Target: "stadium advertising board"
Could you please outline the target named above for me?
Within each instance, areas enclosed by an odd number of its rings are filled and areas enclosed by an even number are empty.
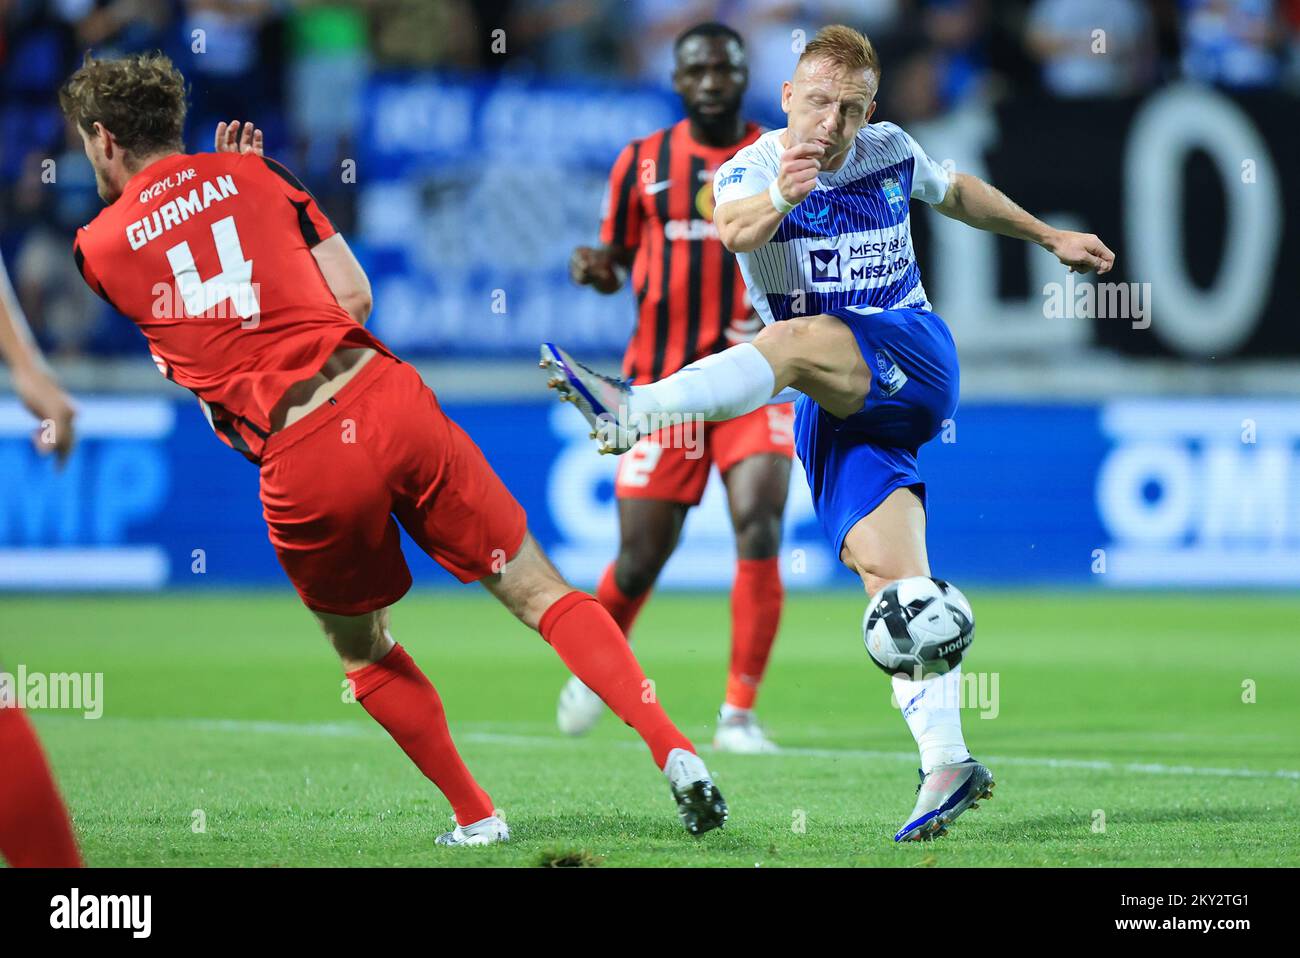
[[[922,452],[922,473],[929,481],[930,554],[935,573],[966,584],[1125,587],[1300,586],[1300,401],[1132,399],[1103,404],[969,404],[960,408],[948,443],[938,439]],[[11,399],[0,404],[0,586],[8,590],[209,588],[251,585],[289,588],[266,539],[257,492],[257,470],[211,437],[195,405],[162,399],[85,398],[81,406],[81,444],[62,473],[30,448],[31,418]],[[468,430],[527,510],[533,531],[571,579],[589,586],[614,553],[613,458],[595,455],[577,418],[556,403],[448,404],[446,410]],[[715,475],[662,579],[664,587],[720,588],[730,583],[734,545],[720,482]],[[791,589],[854,584],[827,548],[797,462],[786,517],[783,572]],[[450,586],[453,581],[407,541],[407,555],[419,585]]]
[[[1282,250],[1300,244],[1300,186],[1283,172],[1300,167],[1300,139],[1292,133],[1300,101],[1284,92],[1239,96],[1188,84],[1174,84],[1137,100],[1059,101],[1013,95],[995,107],[954,112],[937,122],[905,124],[934,158],[997,183],[1026,208],[1065,228],[1088,229],[1106,238],[1118,254],[1116,269],[1098,286],[1090,277],[1064,282],[1056,259],[1042,250],[975,231],[913,203],[916,244],[927,291],[966,355],[1069,350],[1097,344],[1136,354],[1174,354],[1193,358],[1300,355],[1300,336],[1290,314],[1300,297],[1300,272],[1286,269]],[[578,354],[620,352],[631,330],[635,308],[629,290],[605,297],[571,284],[566,265],[571,248],[595,240],[607,170],[624,144],[680,117],[673,95],[641,88],[608,88],[515,79],[495,81],[393,76],[373,82],[361,163],[360,235],[376,291],[375,328],[396,348],[442,355],[531,354],[540,340],[559,339]],[[1077,142],[1086,130],[1086,141],[1117,144],[1106,151],[1026,149],[1027,144]]]

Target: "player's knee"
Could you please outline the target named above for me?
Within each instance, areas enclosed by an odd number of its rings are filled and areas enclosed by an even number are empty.
[[[639,529],[638,534],[622,538],[614,568],[614,578],[619,590],[629,597],[638,597],[652,588],[662,568],[674,550],[677,538],[674,525],[650,525]]]
[[[652,543],[641,543],[621,548],[615,564],[614,575],[615,583],[623,594],[632,598],[639,597],[652,588],[664,563],[671,552],[671,548],[664,548],[662,544]]]
[[[390,643],[387,632],[389,622],[387,608],[357,616],[347,616],[316,612],[317,617],[326,636],[342,661],[349,667],[376,661],[387,653]]]
[[[743,559],[766,559],[777,555],[780,549],[782,530],[782,518],[780,512],[776,512],[764,506],[755,506],[736,514],[733,519],[738,556]]]
[[[794,318],[766,325],[752,341],[773,368],[778,385],[795,382],[807,367],[808,360],[802,353],[805,345],[808,322],[806,318]]]

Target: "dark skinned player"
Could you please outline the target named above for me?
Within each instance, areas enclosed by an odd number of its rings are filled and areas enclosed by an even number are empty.
[[[638,304],[638,322],[624,358],[624,374],[637,384],[657,380],[701,358],[752,338],[761,326],[748,301],[735,258],[719,241],[713,222],[712,177],[717,168],[764,131],[739,113],[749,78],[743,41],[735,31],[719,23],[702,23],[687,30],[676,40],[673,82],[687,118],[626,146],[611,171],[599,246],[575,248],[569,264],[573,280],[608,295],[620,290],[630,275]],[[754,703],[778,628],[783,599],[778,556],[793,446],[792,405],[775,403],[730,422],[675,425],[643,438],[620,460],[616,483],[620,529],[620,549],[601,579],[596,596],[629,637],[636,618],[675,547],[689,509],[701,500],[711,469],[716,466],[725,486],[736,539],[737,563],[731,599],[732,629],[730,668],[714,746],[721,750],[751,753],[775,750],[754,716]],[[602,702],[574,677],[561,692],[557,713],[560,729],[573,735],[588,732],[604,710]]]

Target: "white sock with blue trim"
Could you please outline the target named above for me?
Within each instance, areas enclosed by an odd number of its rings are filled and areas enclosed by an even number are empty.
[[[767,404],[775,391],[775,374],[769,362],[752,343],[742,343],[693,362],[679,371],[655,383],[633,387],[630,411],[633,416],[650,415],[697,415],[708,421],[726,420],[744,415]]]
[[[965,745],[960,718],[961,669],[959,665],[947,673],[918,681],[896,675],[891,678],[895,698],[920,750],[922,772],[928,773],[937,765],[961,762],[970,759],[970,752]]]

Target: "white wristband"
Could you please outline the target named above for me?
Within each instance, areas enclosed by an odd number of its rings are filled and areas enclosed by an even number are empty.
[[[780,191],[778,181],[774,179],[770,185],[768,193],[771,201],[775,209],[780,213],[785,214],[792,210],[796,204],[788,203]]]

